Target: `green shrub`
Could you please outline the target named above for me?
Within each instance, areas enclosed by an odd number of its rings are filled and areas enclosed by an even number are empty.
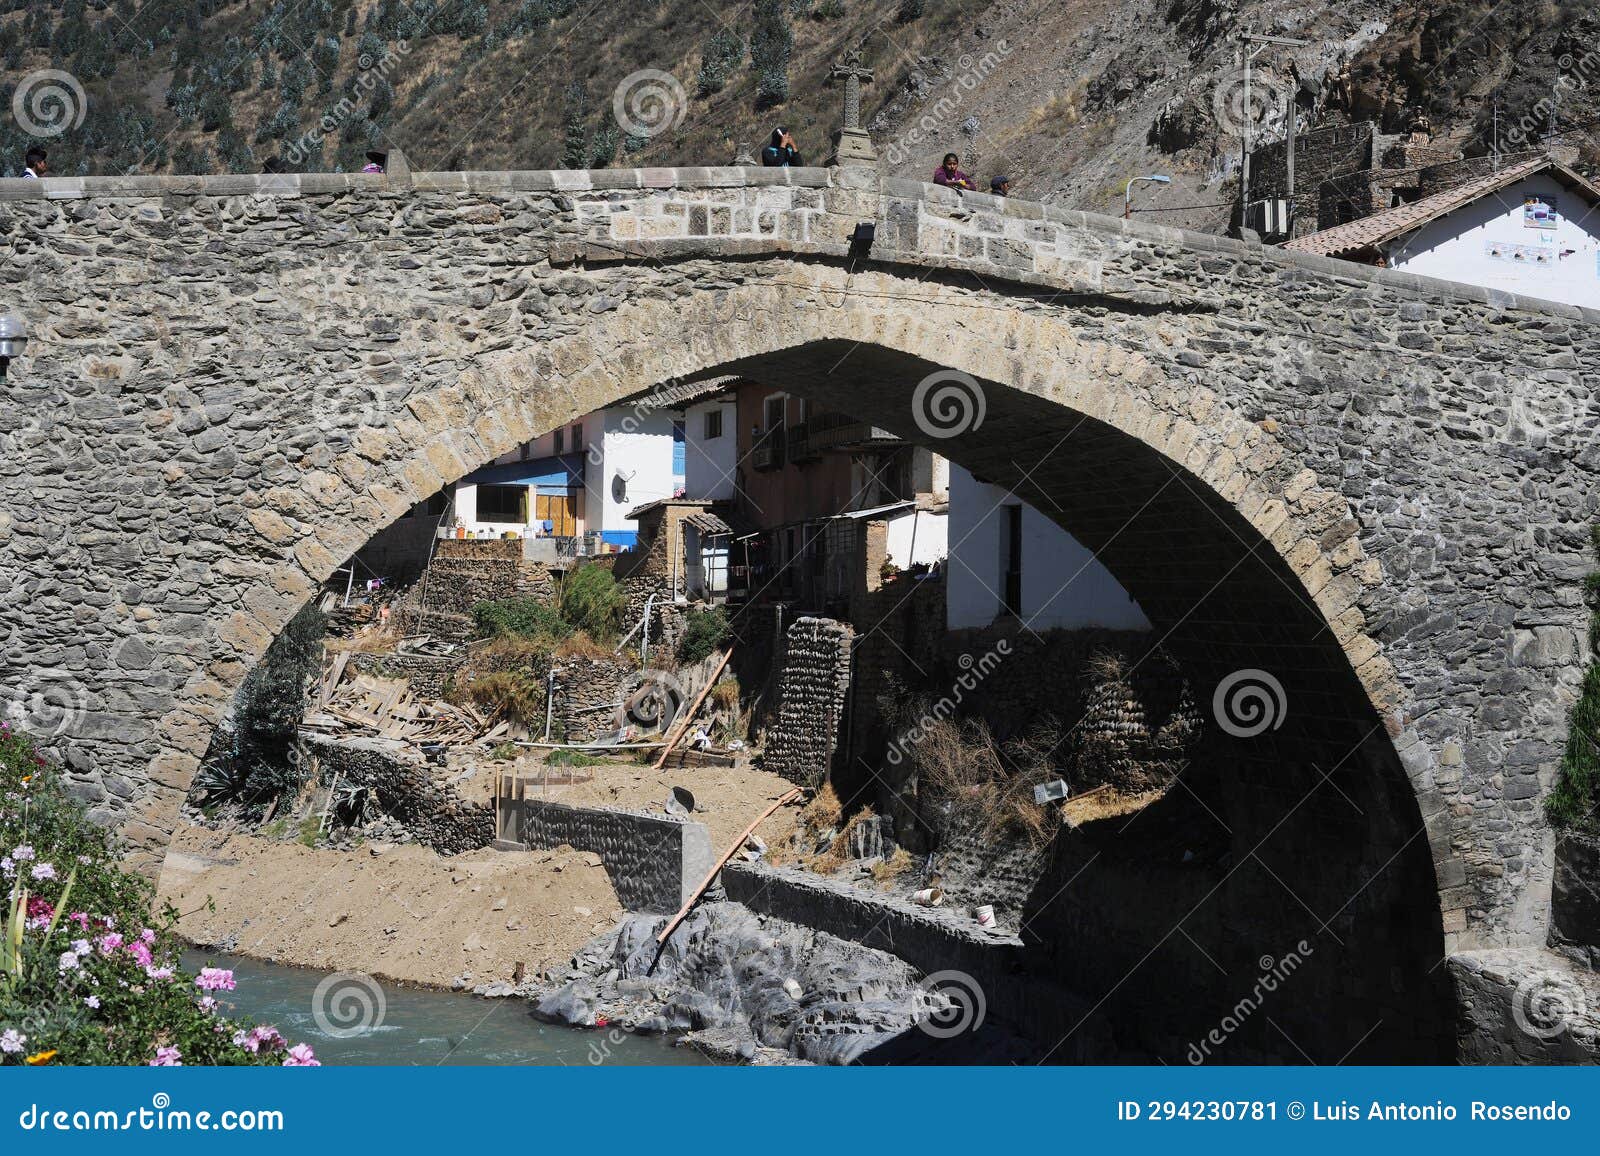
[[[720,607],[703,611],[690,615],[685,626],[684,634],[678,645],[678,659],[685,664],[694,664],[702,661],[721,647],[730,634],[730,625],[725,611]]]
[[[1569,717],[1569,737],[1556,782],[1546,801],[1547,815],[1556,826],[1592,833],[1600,833],[1600,754],[1600,663],[1596,657],[1600,652],[1600,572],[1588,576],[1585,585],[1586,600],[1591,610],[1589,643],[1591,658],[1580,688],[1579,696]],[[1591,541],[1596,557],[1600,560],[1600,526],[1591,531]]]
[[[64,789],[56,769],[40,756],[30,741],[0,724],[0,881],[8,888],[0,912],[0,1064],[276,1064],[313,1062],[309,1048],[290,1048],[276,1030],[228,1020],[220,1015],[233,981],[231,972],[207,970],[199,979],[176,964],[180,944],[171,930],[175,913],[168,907],[159,919],[150,918],[151,883],[121,867],[113,840]]]
[[[480,637],[547,640],[552,644],[565,638],[571,633],[571,628],[560,612],[539,599],[528,597],[519,597],[505,600],[477,603],[470,610]]]
[[[697,76],[697,90],[699,96],[704,97],[720,92],[744,55],[745,47],[743,39],[733,29],[721,28],[702,46],[702,57]]]
[[[789,93],[788,67],[793,45],[793,33],[785,0],[755,0],[755,25],[750,44],[750,64],[757,77],[758,106],[767,107],[786,101]]]
[[[604,644],[615,639],[620,632],[626,605],[626,593],[608,568],[596,565],[581,566],[567,575],[561,586],[561,613],[570,627],[586,632],[596,642]]]

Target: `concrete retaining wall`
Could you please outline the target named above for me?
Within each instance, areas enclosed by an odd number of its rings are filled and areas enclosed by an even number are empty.
[[[728,898],[762,914],[796,923],[896,955],[926,974],[962,972],[981,994],[987,1014],[1035,1038],[1065,1042],[1050,1058],[1056,1062],[1087,1061],[1112,1046],[1097,1024],[1087,1023],[1090,1009],[1083,1000],[1023,968],[1023,943],[1015,934],[985,932],[964,910],[923,908],[900,898],[875,894],[801,870],[731,862],[720,874]]]
[[[706,826],[668,816],[606,808],[583,808],[538,799],[501,797],[499,805],[499,846],[546,850],[564,845],[599,854],[623,906],[630,911],[674,913],[703,879],[715,860]]]

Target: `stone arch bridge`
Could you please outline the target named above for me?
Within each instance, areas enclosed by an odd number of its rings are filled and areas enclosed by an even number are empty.
[[[83,791],[149,860],[158,857],[193,769],[239,681],[282,625],[352,552],[415,502],[532,436],[663,381],[741,370],[914,439],[931,436],[915,390],[933,372],[958,371],[977,383],[984,420],[938,443],[941,452],[1027,498],[1093,549],[1138,601],[1204,693],[1243,669],[1269,672],[1285,689],[1276,728],[1229,742],[1226,774],[1196,793],[1234,841],[1229,877],[1246,863],[1276,898],[1225,902],[1196,933],[1223,955],[1266,906],[1404,963],[1367,968],[1374,1009],[1413,1005],[1445,951],[1544,941],[1553,840],[1542,813],[1587,647],[1581,591],[1597,464],[1596,314],[1238,242],[889,179],[851,168],[0,180],[1,308],[25,315],[35,340],[11,369],[0,417],[0,694],[14,719],[44,731]]]

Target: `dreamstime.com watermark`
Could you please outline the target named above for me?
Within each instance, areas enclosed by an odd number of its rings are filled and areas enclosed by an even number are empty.
[[[632,138],[649,139],[673,130],[683,123],[690,103],[683,85],[670,73],[654,69],[643,69],[625,76],[613,92],[612,111],[618,126]]]
[[[1186,1057],[1191,1065],[1198,1066],[1210,1059],[1214,1049],[1219,1048],[1261,1008],[1267,996],[1275,992],[1314,952],[1308,941],[1300,940],[1293,949],[1278,959],[1264,955],[1257,961],[1261,973],[1249,994],[1238,1001],[1224,1016],[1217,1026],[1211,1029],[1202,1040],[1190,1044]]]
[[[925,111],[888,145],[884,155],[890,164],[899,164],[910,159],[916,149],[939,138],[947,129],[963,106],[969,94],[976,90],[980,82],[1000,67],[1014,50],[1006,40],[998,40],[993,49],[978,57],[966,53],[957,60],[958,69],[938,98],[925,106]]]
[[[316,124],[287,147],[282,153],[283,159],[292,165],[302,164],[310,156],[321,151],[327,137],[338,131],[359,111],[369,106],[378,82],[387,78],[410,52],[410,41],[401,40],[389,47],[375,60],[368,54],[362,54],[357,61],[358,72],[349,89],[336,105],[323,114]]]
[[[1287,714],[1287,700],[1283,686],[1276,677],[1264,670],[1248,668],[1231,673],[1219,683],[1213,696],[1213,716],[1223,731],[1236,738],[1253,738],[1282,726]]]
[[[971,974],[955,970],[948,970],[930,974],[923,978],[918,985],[925,997],[928,1014],[917,1022],[919,1030],[936,1039],[947,1039],[980,1029],[986,1019],[987,999],[981,986]]]
[[[320,1031],[332,1038],[346,1038],[368,1034],[381,1028],[386,1015],[387,1003],[382,987],[372,976],[365,973],[337,972],[324,977],[317,985],[312,998],[313,1019]]]
[[[1012,652],[1009,639],[999,639],[991,649],[975,660],[970,654],[963,654],[957,661],[963,672],[956,679],[949,692],[938,700],[890,744],[886,757],[890,765],[899,765],[904,759],[909,749],[919,744],[933,725],[953,717],[968,693],[976,689]]]
[[[688,696],[682,683],[670,672],[658,669],[646,669],[631,677],[626,686],[616,710],[615,723],[619,730],[632,725],[646,732],[658,730],[665,734],[675,722]]]
[[[144,1132],[217,1131],[285,1131],[284,1111],[275,1109],[226,1109],[220,1112],[173,1109],[169,1093],[157,1092],[152,1096],[150,1106],[124,1110],[69,1108],[60,1108],[32,1103],[18,1114],[18,1126],[26,1131],[83,1132],[90,1131],[140,1131]]]
[[[1263,131],[1286,117],[1290,102],[1288,86],[1270,74],[1254,69],[1250,70],[1247,84],[1245,67],[1241,65],[1219,76],[1213,91],[1213,110],[1216,122],[1221,131],[1233,137],[1259,139]]]
[[[987,412],[986,393],[978,381],[960,370],[943,369],[924,377],[915,388],[912,398],[912,417],[918,429],[928,437],[942,440],[972,432],[981,427]]]
[[[1559,1037],[1587,1017],[1587,1002],[1584,990],[1571,979],[1552,971],[1538,971],[1524,978],[1515,989],[1512,1001],[1512,1016],[1518,1029],[1534,1040],[1547,1042]]]
[[[41,69],[29,73],[20,80],[13,93],[11,104],[13,118],[24,132],[38,139],[50,139],[81,126],[87,113],[88,102],[84,88],[75,76],[68,72],[56,69]]]
[[[1553,91],[1543,97],[1527,110],[1507,129],[1502,129],[1497,140],[1491,143],[1498,153],[1521,150],[1529,147],[1529,139],[1536,130],[1544,129],[1543,137],[1548,138],[1559,129],[1555,117],[1563,97],[1588,86],[1589,82],[1600,72],[1600,52],[1590,51],[1575,59],[1567,53],[1557,59],[1558,75],[1553,86]]]

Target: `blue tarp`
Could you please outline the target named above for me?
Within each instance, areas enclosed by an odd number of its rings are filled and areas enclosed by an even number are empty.
[[[534,487],[541,493],[570,493],[582,488],[584,476],[584,457],[581,453],[562,456],[553,456],[499,465],[488,466],[473,472],[461,480],[465,484],[520,485]]]

